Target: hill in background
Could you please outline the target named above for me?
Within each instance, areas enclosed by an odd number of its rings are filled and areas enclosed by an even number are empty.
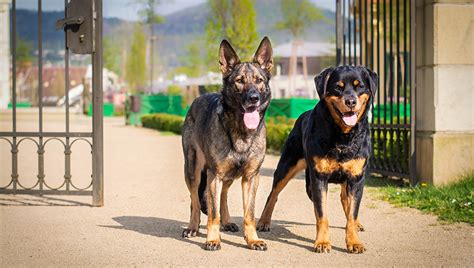
[[[204,40],[206,22],[209,11],[207,3],[184,9],[165,16],[165,23],[154,27],[158,36],[158,60],[161,68],[168,69],[174,68],[180,64],[180,58],[185,55],[188,44],[195,41]],[[275,25],[280,18],[282,13],[279,4],[274,0],[257,0],[256,4],[258,33],[262,36],[266,35],[270,37],[275,46],[292,40],[289,32],[276,30]],[[133,31],[134,22],[113,18],[104,18],[104,37],[113,41],[125,52],[131,42],[130,38]],[[55,31],[55,22],[64,16],[63,12],[43,12],[43,46],[45,50],[58,51],[64,48],[63,31]],[[322,9],[325,19],[309,27],[302,37],[305,41],[333,42],[335,38],[335,13],[328,10]],[[37,11],[23,10],[17,10],[17,29],[19,37],[30,42],[35,50],[37,46]]]

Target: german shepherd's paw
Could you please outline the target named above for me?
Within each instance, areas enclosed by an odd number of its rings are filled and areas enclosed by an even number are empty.
[[[353,244],[347,244],[347,249],[349,253],[353,253],[358,254],[362,253],[366,251],[366,249],[362,243],[357,243]]]
[[[254,241],[249,241],[248,244],[249,248],[255,250],[261,251],[265,251],[267,250],[267,246],[266,243],[262,240],[252,240]]]
[[[239,227],[234,223],[226,223],[228,224],[223,224],[223,229],[224,231],[237,232],[239,231]]]
[[[204,249],[210,251],[216,251],[221,249],[220,241],[219,240],[216,240],[212,241],[206,241],[205,246],[204,244]]]
[[[186,228],[186,229],[183,230],[182,237],[185,238],[189,238],[197,236],[198,232],[198,230]]]
[[[269,232],[270,230],[270,223],[263,223],[259,222],[256,228],[258,230],[256,231],[263,232]]]
[[[366,231],[365,230],[364,226],[362,224],[358,223],[357,224],[357,231],[362,232]]]
[[[318,253],[329,253],[331,250],[331,246],[330,242],[317,242],[314,247],[314,251]]]

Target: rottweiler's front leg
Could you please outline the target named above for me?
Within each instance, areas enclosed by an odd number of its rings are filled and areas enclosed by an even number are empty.
[[[329,253],[331,249],[330,237],[328,224],[327,201],[327,194],[328,184],[327,180],[317,178],[313,170],[312,183],[312,196],[314,207],[315,214],[317,222],[316,225],[316,238],[314,246],[314,250],[318,253]]]
[[[361,226],[358,220],[358,212],[362,196],[364,184],[363,181],[353,182],[355,181],[350,181],[342,185],[341,190],[341,200],[346,216],[347,220],[346,229],[346,244],[348,252],[353,253],[362,253],[366,250],[364,246],[360,240],[357,232],[360,230]]]
[[[244,219],[243,223],[244,227],[244,237],[246,241],[249,248],[256,250],[267,250],[267,245],[263,240],[259,239],[256,231],[255,208],[255,202],[256,194],[259,182],[259,174],[251,175],[244,175],[242,179],[242,193],[243,199]]]
[[[221,243],[220,232],[220,199],[222,190],[223,182],[222,178],[208,171],[207,190],[208,188],[207,195],[208,217],[207,230],[207,239],[205,244],[204,249],[212,251],[221,249],[220,241]]]

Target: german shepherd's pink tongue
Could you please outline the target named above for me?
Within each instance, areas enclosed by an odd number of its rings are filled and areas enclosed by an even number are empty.
[[[258,127],[260,120],[260,116],[257,110],[256,110],[252,112],[245,112],[243,117],[245,126],[249,129],[255,129]]]
[[[349,115],[343,115],[343,120],[346,125],[351,126],[355,126],[355,125],[357,122],[357,114],[355,113],[353,113]]]

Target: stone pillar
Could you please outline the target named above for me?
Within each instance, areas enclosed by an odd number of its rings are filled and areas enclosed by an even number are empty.
[[[10,0],[0,0],[0,59],[0,109],[6,109],[8,104],[10,100],[10,25],[9,8]]]
[[[461,175],[474,169],[474,20],[474,1],[441,0],[416,1],[416,120],[416,174],[419,181],[440,185],[456,180]]]

